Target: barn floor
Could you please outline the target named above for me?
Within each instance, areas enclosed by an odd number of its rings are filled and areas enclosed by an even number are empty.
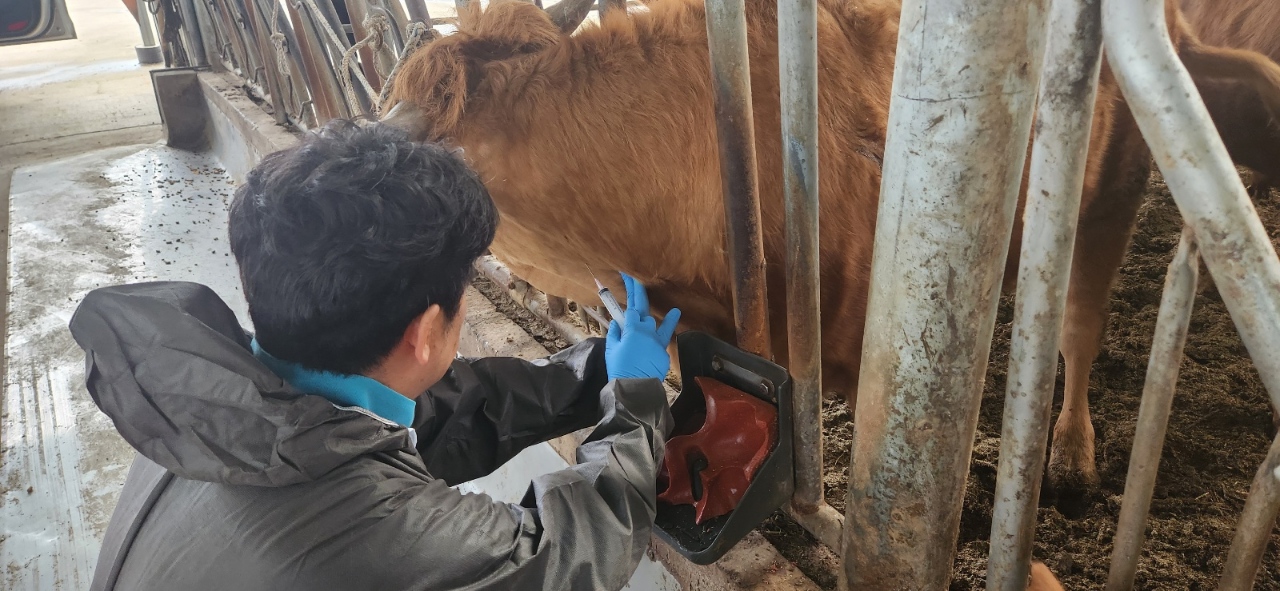
[[[1266,392],[1211,281],[1202,270],[1201,295],[1197,298],[1136,583],[1137,590],[1192,590],[1215,589],[1252,478],[1271,441],[1272,427]],[[1081,504],[1042,497],[1034,556],[1046,562],[1069,590],[1102,589],[1105,585],[1147,361],[1166,269],[1178,242],[1181,218],[1159,174],[1150,183],[1147,201],[1140,212],[1139,225],[1114,292],[1107,337],[1093,371],[1090,394],[1102,488],[1097,496]],[[953,591],[983,590],[1008,357],[1013,298],[1007,296],[1001,303],[962,522]],[[795,525],[780,516],[765,526],[766,537],[824,588],[835,589],[834,557]],[[843,402],[829,402],[825,411],[828,500],[839,509],[844,508],[851,428],[849,412]],[[1255,590],[1280,590],[1280,555],[1274,542],[1266,553]],[[1280,194],[1256,204],[1265,226],[1273,229],[1272,239],[1280,244]],[[1059,378],[1055,415],[1061,402],[1062,382]]]

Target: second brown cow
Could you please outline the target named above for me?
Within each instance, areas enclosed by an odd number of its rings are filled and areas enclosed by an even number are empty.
[[[1234,161],[1254,171],[1249,193],[1256,198],[1265,197],[1280,181],[1280,105],[1269,104],[1257,90],[1237,80],[1206,79],[1198,81],[1199,89],[1223,140]],[[1260,53],[1275,61],[1280,61],[1280,0],[1181,0],[1182,9],[1191,28],[1204,43]]]

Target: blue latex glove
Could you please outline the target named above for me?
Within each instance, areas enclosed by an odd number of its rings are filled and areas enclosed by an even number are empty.
[[[624,325],[620,326],[616,320],[611,322],[607,333],[605,356],[608,379],[631,378],[665,378],[670,367],[670,358],[666,349],[673,335],[681,314],[679,309],[672,308],[665,317],[661,326],[656,326],[656,322],[649,314],[649,305],[646,291],[641,283],[628,275],[622,274],[627,296],[627,307],[624,317]]]

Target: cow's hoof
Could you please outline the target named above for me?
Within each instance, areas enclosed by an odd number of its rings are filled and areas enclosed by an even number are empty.
[[[1082,517],[1092,503],[1092,499],[1099,488],[1100,480],[1095,466],[1092,443],[1074,446],[1060,445],[1055,439],[1048,467],[1049,484],[1056,499],[1054,503],[1063,515],[1072,519]]]

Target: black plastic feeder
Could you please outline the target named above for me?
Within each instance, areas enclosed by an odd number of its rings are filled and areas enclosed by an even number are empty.
[[[792,441],[792,382],[785,369],[763,358],[746,352],[704,333],[691,331],[680,334],[676,338],[683,390],[671,407],[676,426],[673,436],[690,433],[699,429],[706,412],[703,393],[694,378],[710,377],[776,406],[777,412],[777,439],[771,451],[753,476],[742,498],[731,512],[697,524],[693,505],[671,505],[659,501],[656,519],[657,532],[660,538],[695,564],[712,564],[791,498],[794,484]]]

